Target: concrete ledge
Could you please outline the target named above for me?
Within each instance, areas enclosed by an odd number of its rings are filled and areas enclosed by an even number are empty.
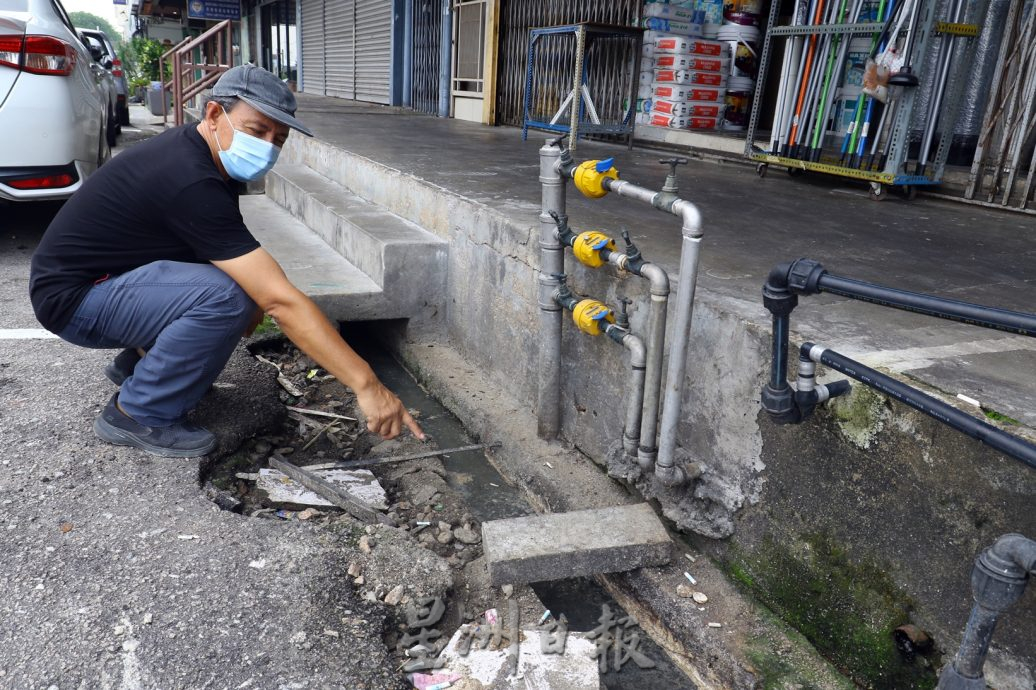
[[[269,198],[287,209],[342,256],[371,278],[399,308],[400,316],[410,316],[431,299],[442,298],[445,291],[447,244],[431,233],[381,207],[362,199],[332,180],[303,165],[282,164],[268,175],[266,189]]]
[[[495,586],[510,583],[521,584],[604,573],[626,571],[646,566],[666,564],[671,558],[672,544],[665,529],[650,506],[646,503],[633,505],[513,518],[483,523],[483,543],[491,581]]]
[[[240,201],[242,215],[253,235],[279,262],[292,283],[306,294],[333,320],[366,320],[400,318],[410,315],[404,306],[389,301],[375,282],[330,247],[307,227],[294,218],[284,209],[263,196],[244,196]]]

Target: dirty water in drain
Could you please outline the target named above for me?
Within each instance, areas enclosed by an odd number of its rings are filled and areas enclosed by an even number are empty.
[[[341,512],[329,507],[309,508],[287,502],[273,502],[256,484],[270,454],[278,450],[294,464],[301,465],[375,456],[402,456],[438,448],[455,448],[495,439],[471,439],[458,419],[423,389],[385,350],[352,325],[347,336],[353,348],[370,363],[376,374],[411,410],[434,445],[420,444],[407,433],[397,441],[381,442],[347,417],[355,417],[355,398],[311,361],[293,349],[288,342],[273,338],[253,344],[249,349],[283,376],[281,399],[289,409],[284,426],[246,444],[239,452],[207,469],[203,481],[207,493],[220,507],[257,518],[312,521],[315,526],[332,524]],[[373,467],[374,474],[385,486],[385,515],[421,545],[447,560],[465,591],[472,583],[464,583],[469,563],[481,557],[481,545],[437,540],[430,535],[441,521],[458,525],[453,532],[458,536],[462,525],[478,533],[482,522],[534,513],[517,489],[507,484],[482,450],[468,450],[430,459]],[[627,615],[593,578],[576,578],[530,585],[542,606],[557,615],[566,614],[571,632],[588,632],[597,627],[605,604],[619,617]],[[642,669],[630,658],[619,669],[600,674],[600,687],[609,690],[695,690],[695,685],[672,663],[664,651],[641,630],[638,650],[654,663],[654,668]],[[445,639],[461,625],[464,609],[476,601],[494,600],[493,590],[484,582],[480,596],[451,591],[446,592],[449,625],[443,625]],[[431,502],[421,500],[420,482],[413,481],[423,476],[439,482],[442,489]],[[322,410],[337,417],[304,415],[291,409]],[[386,642],[393,648],[399,639],[389,626]],[[421,519],[433,526],[422,529]]]

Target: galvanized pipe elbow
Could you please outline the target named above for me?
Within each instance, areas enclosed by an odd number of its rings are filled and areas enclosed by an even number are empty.
[[[656,264],[650,263],[644,263],[639,269],[639,274],[650,282],[650,290],[652,295],[669,297],[671,289],[669,278],[667,274],[661,267]]]
[[[672,205],[670,212],[682,218],[682,232],[685,237],[698,239],[702,237],[704,233],[702,227],[702,220],[700,212],[696,205],[687,200],[681,199],[677,199]]]

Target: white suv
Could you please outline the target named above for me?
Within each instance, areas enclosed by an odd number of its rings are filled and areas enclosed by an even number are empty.
[[[0,0],[0,142],[0,200],[18,201],[67,198],[111,155],[106,136],[109,105],[106,80],[111,76],[96,68],[94,59],[78,35],[58,0]]]

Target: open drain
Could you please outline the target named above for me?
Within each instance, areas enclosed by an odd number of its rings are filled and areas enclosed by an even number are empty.
[[[357,598],[377,607],[384,616],[383,639],[401,672],[415,661],[415,649],[435,660],[459,630],[481,630],[491,618],[506,624],[513,608],[522,623],[520,655],[532,654],[541,645],[534,639],[525,639],[527,625],[534,625],[551,609],[547,625],[565,615],[573,635],[592,631],[606,606],[621,619],[622,609],[590,578],[578,578],[543,584],[496,588],[490,584],[481,545],[481,521],[531,514],[531,508],[488,461],[483,447],[468,436],[459,422],[380,349],[352,343],[386,385],[402,399],[433,442],[421,443],[409,435],[383,442],[363,427],[353,394],[282,338],[253,343],[251,352],[277,372],[285,415],[278,427],[245,443],[239,451],[208,468],[202,482],[209,496],[224,509],[343,539],[349,578]],[[302,485],[290,486],[290,492],[270,491],[271,459],[280,457],[297,467],[328,475],[327,467],[364,461],[366,471],[382,493],[379,523],[365,525],[335,505],[314,504]],[[645,637],[640,649],[655,662],[655,668],[641,669],[632,664],[600,674],[600,687],[608,690],[635,687],[647,690],[695,687],[669,661],[664,651]],[[412,618],[423,609],[438,612],[434,639],[423,639]],[[456,449],[443,456],[412,458],[443,448]]]

